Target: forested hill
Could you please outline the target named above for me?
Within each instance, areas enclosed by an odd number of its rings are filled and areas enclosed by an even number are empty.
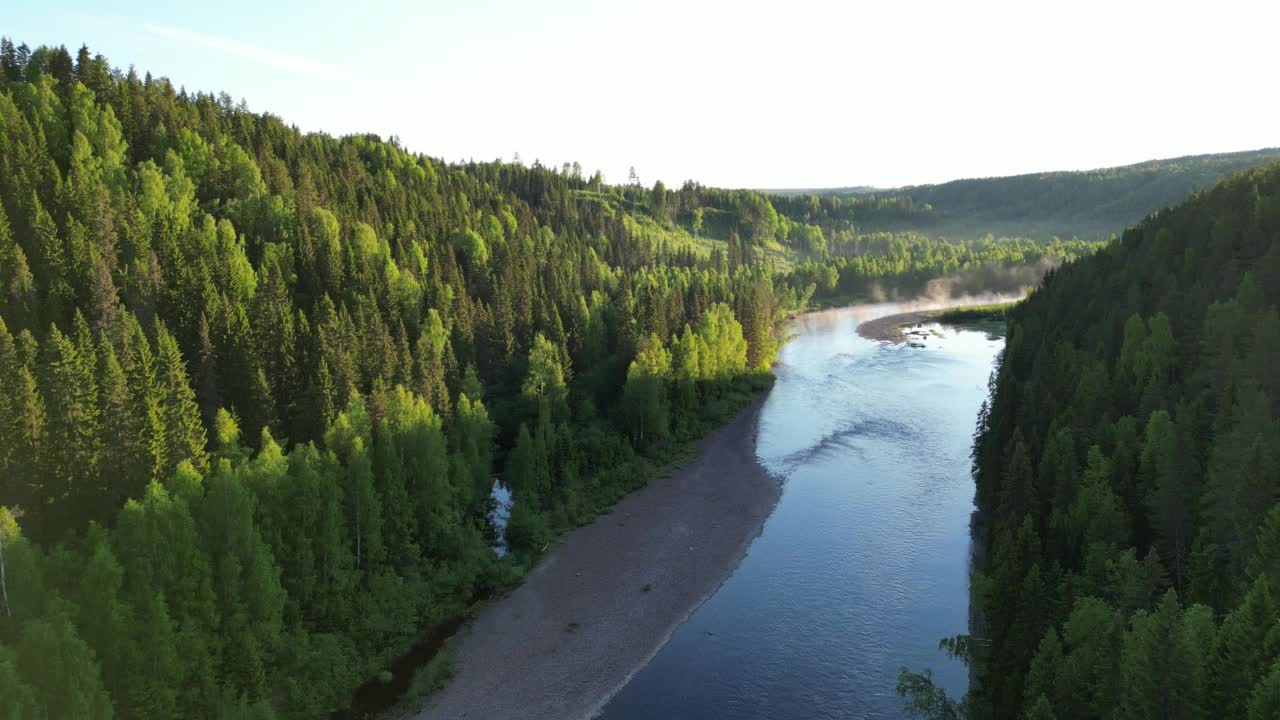
[[[456,621],[473,600],[511,586],[557,533],[589,520],[768,384],[782,319],[814,293],[915,292],[940,275],[1010,283],[1093,247],[1012,239],[955,245],[908,233],[861,235],[834,202],[805,197],[778,207],[758,192],[609,184],[571,164],[443,163],[372,136],[303,135],[280,119],[146,75],[116,69],[87,49],[31,48],[3,39],[0,46],[0,687],[5,717],[316,717],[348,706],[354,688],[381,673],[430,629]],[[495,556],[487,514],[495,475],[514,493],[505,558]]]
[[[1088,171],[1050,172],[1003,177],[957,180],[941,184],[868,191],[864,188],[804,192],[841,197],[847,202],[866,205],[857,220],[862,230],[910,230],[955,239],[973,239],[988,234],[1024,237],[1045,241],[1055,237],[1067,238],[1104,239],[1145,218],[1150,213],[1180,203],[1193,192],[1210,188],[1229,174],[1280,159],[1280,149],[1274,148],[1251,151],[1181,157]]]
[[[675,235],[661,207],[649,208],[647,189],[593,186],[576,172],[498,163],[449,166],[370,136],[303,135],[271,115],[250,113],[224,98],[181,93],[168,81],[111,69],[103,57],[5,42],[0,43],[0,549],[0,693],[6,718],[203,717],[318,717],[348,704],[353,688],[376,675],[428,628],[459,618],[471,601],[515,580],[549,540],[645,482],[675,448],[730,413],[767,381],[781,317],[801,302],[743,247],[702,249]],[[514,495],[506,559],[494,556],[486,517],[494,475],[501,473]]]
[[[987,559],[972,581],[972,597],[983,618],[980,638],[951,645],[977,662],[978,675],[968,703],[971,718],[1214,718],[1252,720],[1280,717],[1280,316],[1280,163],[1241,173],[1126,232],[1117,244],[1051,274],[1010,316],[1010,334],[979,429],[974,454],[980,519],[976,530]]]

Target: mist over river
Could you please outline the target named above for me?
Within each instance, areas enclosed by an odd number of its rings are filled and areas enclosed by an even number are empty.
[[[986,394],[987,379],[1003,341],[982,332],[925,326],[933,332],[915,345],[886,346],[857,336],[859,321],[917,308],[907,305],[883,304],[823,311],[794,319],[794,338],[781,353],[776,382],[762,411],[756,449],[761,463],[786,480],[781,499],[736,572],[672,636],[668,644],[606,705],[601,716],[608,720],[706,718],[796,720],[819,718],[899,718],[904,714],[894,688],[900,667],[933,669],[936,681],[957,697],[967,685],[966,668],[936,649],[939,639],[967,631],[969,527],[973,496],[969,451],[978,409]]]

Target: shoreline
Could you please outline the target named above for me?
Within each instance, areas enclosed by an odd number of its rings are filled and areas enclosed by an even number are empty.
[[[781,495],[782,484],[759,464],[755,451],[759,417],[769,393],[763,393],[729,422],[701,440],[696,458],[623,498],[610,512],[562,537],[513,592],[487,606],[444,645],[456,662],[455,676],[422,707],[401,716],[423,720],[471,718],[587,719],[593,717],[666,643],[674,631],[723,584],[741,562]]]

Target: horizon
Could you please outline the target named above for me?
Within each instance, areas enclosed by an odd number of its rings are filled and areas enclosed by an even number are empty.
[[[624,184],[633,166],[646,187],[659,178],[670,188],[691,179],[707,186],[772,190],[893,189],[968,179],[1108,168],[1188,156],[1244,152],[1280,146],[1269,120],[1280,114],[1280,100],[1255,90],[1265,86],[1265,30],[1280,11],[1237,2],[1209,19],[1161,3],[1158,16],[1130,7],[1111,11],[1103,28],[1082,5],[1068,15],[1012,11],[1000,0],[960,13],[942,6],[923,11],[934,23],[919,27],[904,11],[867,5],[851,8],[814,0],[784,17],[728,5],[644,9],[603,7],[577,0],[559,0],[550,8],[528,9],[493,0],[468,5],[413,8],[394,2],[374,3],[357,17],[317,7],[328,23],[293,23],[292,8],[265,8],[234,1],[207,13],[146,0],[125,10],[100,11],[82,0],[0,11],[0,32],[31,47],[64,45],[73,53],[83,43],[117,67],[164,77],[188,92],[226,93],[256,113],[269,113],[304,131],[394,137],[409,151],[452,162],[518,161],[555,167],[578,161],[587,175],[599,169],[610,184]],[[621,28],[649,54],[623,61],[607,54],[618,50],[608,34]],[[1067,49],[1066,38],[1089,36],[1103,43],[1128,39],[1103,53]],[[865,59],[896,50],[901,65],[867,73]],[[725,40],[718,33],[731,19],[746,41]],[[1175,89],[1218,97],[1179,103]],[[805,97],[830,88],[836,92],[816,103]],[[937,107],[947,108],[946,120],[926,120]],[[753,52],[760,42],[778,44],[776,52]],[[1116,109],[1067,111],[1072,104]],[[855,46],[834,51],[826,41]],[[866,127],[845,128],[847,117]],[[685,52],[662,54],[672,44]]]

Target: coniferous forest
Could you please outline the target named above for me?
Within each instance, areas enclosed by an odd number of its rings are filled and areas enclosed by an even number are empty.
[[[1010,312],[1011,333],[976,440],[979,532],[988,557],[972,583],[983,632],[950,644],[978,667],[978,683],[962,707],[913,675],[917,708],[985,717],[1276,717],[1280,712],[1280,510],[1277,505],[1280,332],[1280,167],[1244,174],[1110,241],[984,236],[953,242],[930,236],[928,223],[876,227],[902,201],[682,186],[611,184],[574,163],[444,162],[372,135],[310,134],[222,94],[197,93],[91,53],[0,41],[0,705],[12,719],[142,717],[313,718],[348,708],[354,692],[431,633],[516,585],[559,534],[585,523],[649,480],[770,385],[786,317],[815,303],[1018,290],[1049,272],[1044,286]],[[501,557],[488,519],[499,479],[514,497]]]
[[[976,683],[963,703],[944,697],[926,675],[903,674],[900,689],[920,716],[988,718],[1214,718],[1256,720],[1280,717],[1280,285],[1280,163],[1236,175],[1176,208],[1157,213],[1105,249],[1056,271],[1009,314],[1009,339],[992,380],[992,398],[980,417],[973,457],[977,486],[975,537],[985,555],[971,581],[972,600],[980,618],[974,633],[943,642],[976,668]]]
[[[472,602],[512,586],[558,533],[593,518],[767,385],[783,318],[814,296],[918,289],[937,276],[999,278],[1093,251],[1089,242],[1042,244],[1015,239],[953,244],[908,233],[862,235],[834,199],[776,199],[750,191],[608,185],[571,164],[443,163],[375,137],[307,134],[219,95],[189,94],[164,79],[113,68],[103,56],[5,41],[0,46],[0,685],[7,717],[313,717],[346,707],[353,692],[431,630],[460,618]],[[490,489],[500,477],[514,494],[505,559],[491,552]]]

